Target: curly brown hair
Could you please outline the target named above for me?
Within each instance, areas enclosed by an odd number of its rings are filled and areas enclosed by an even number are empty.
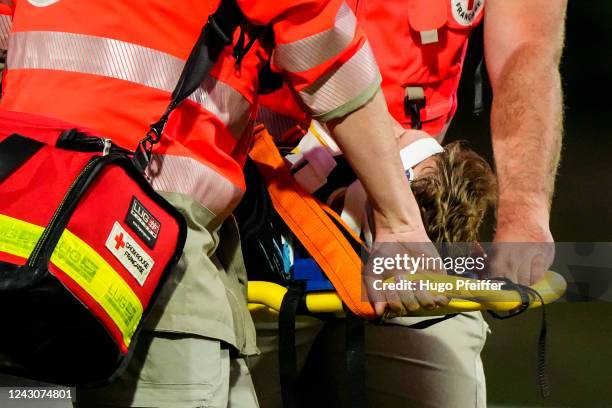
[[[479,232],[481,224],[488,209],[496,206],[497,190],[497,179],[490,166],[480,155],[465,146],[464,142],[453,142],[444,146],[444,151],[434,157],[436,168],[432,171],[427,171],[411,183],[412,190],[418,203],[426,230],[430,238],[434,243],[443,242],[477,242],[479,238]]]

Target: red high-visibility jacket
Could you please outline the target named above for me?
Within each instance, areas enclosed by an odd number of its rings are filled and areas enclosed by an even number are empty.
[[[35,115],[71,125],[108,137],[125,148],[133,148],[166,107],[186,59],[207,17],[214,12],[220,1],[184,0],[141,0],[119,1],[97,0],[17,0],[12,8],[12,28],[6,41],[8,48],[7,69],[4,76],[0,115],[12,118]],[[190,194],[216,214],[226,213],[242,195],[244,183],[241,169],[249,143],[249,129],[258,86],[258,71],[270,56],[270,49],[258,40],[237,69],[229,47],[198,90],[171,117],[150,169],[153,186],[158,190]],[[350,9],[342,0],[236,0],[249,22],[259,25],[271,25],[274,31],[275,43],[271,61],[273,69],[283,73],[286,80],[314,116],[330,117],[347,104],[363,99],[363,93],[373,93],[380,78],[372,53]],[[0,23],[0,35],[7,26],[3,19]]]
[[[364,29],[372,47],[383,77],[382,87],[390,112],[395,119],[406,127],[411,127],[411,119],[404,106],[404,99],[408,88],[421,88],[426,99],[426,103],[420,114],[424,130],[433,135],[439,134],[455,113],[457,105],[457,91],[470,33],[482,20],[485,0],[346,0],[355,12],[359,23]],[[286,89],[276,95],[265,97],[262,121],[272,127],[294,123],[286,118],[299,121],[305,119],[298,104],[287,102],[291,95]],[[272,121],[270,111],[283,114],[285,119],[276,115]]]

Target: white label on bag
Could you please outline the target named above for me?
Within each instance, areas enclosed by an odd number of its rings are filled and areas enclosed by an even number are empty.
[[[105,245],[110,251],[128,271],[138,282],[142,287],[154,265],[154,261],[146,252],[128,233],[118,222],[115,222],[110,234],[107,239]]]

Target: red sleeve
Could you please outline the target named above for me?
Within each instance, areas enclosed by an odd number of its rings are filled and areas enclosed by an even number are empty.
[[[380,83],[380,75],[373,55],[365,36],[358,26],[354,14],[343,0],[278,0],[262,2],[261,0],[238,0],[239,5],[249,20],[256,24],[272,26],[275,36],[275,44],[272,57],[272,69],[283,74],[287,82],[303,102],[313,117],[323,121],[343,115],[364,105],[378,90]]]

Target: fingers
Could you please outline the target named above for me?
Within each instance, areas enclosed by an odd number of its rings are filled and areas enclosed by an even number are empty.
[[[420,306],[427,310],[433,310],[436,306],[434,295],[427,291],[421,290],[417,290],[414,292]]]
[[[536,283],[542,279],[553,263],[554,261],[555,252],[554,245],[550,244],[545,244],[543,251],[535,256],[532,260],[531,271],[531,283],[532,285]]]
[[[386,297],[389,309],[397,316],[403,316],[407,314],[406,308],[401,300],[400,293],[394,290],[390,290],[385,292],[385,297]]]
[[[447,275],[443,262],[436,262],[440,257],[435,246],[425,237],[423,242],[404,242],[399,238],[387,242],[377,235],[376,241],[369,255],[364,270],[364,281],[368,298],[373,304],[376,314],[384,318],[387,314],[397,316],[416,315],[419,310],[433,311],[440,306],[445,306],[450,302],[448,298],[436,292],[432,293],[426,290],[419,290],[413,286],[405,287],[406,281],[429,279],[433,276]],[[415,274],[419,275],[411,278],[406,277]]]
[[[391,300],[387,303],[388,309],[392,311],[394,316],[405,316],[416,315],[419,310],[422,309],[429,311],[433,311],[439,307],[447,306],[451,300],[448,297],[440,295],[433,294],[427,291],[420,290],[414,291],[406,290],[404,291],[390,291],[387,297]]]
[[[387,290],[384,295],[387,302],[375,302],[374,304],[377,315],[380,316],[384,315],[385,311],[390,312],[390,315],[396,317],[414,315],[421,309],[432,311],[441,306],[447,306],[450,300],[448,297],[435,293],[419,289],[417,290]]]
[[[439,307],[443,307],[448,305],[450,302],[450,298],[446,296],[440,295],[436,295],[434,298],[437,306]]]
[[[441,295],[438,292],[434,293],[424,290],[416,290],[414,293],[417,301],[420,306],[427,310],[433,310],[438,307],[447,306],[451,300],[447,296]]]
[[[490,278],[501,277],[507,278],[514,282],[518,282],[518,277],[519,265],[517,261],[518,259],[515,254],[513,254],[509,248],[495,248],[492,254],[488,267],[488,274]]]
[[[532,285],[543,278],[544,275],[552,263],[554,256],[554,252],[547,247],[539,246],[528,248],[521,246],[517,246],[517,248],[497,248],[489,265],[490,277],[505,277],[516,283],[527,286]]]
[[[402,303],[409,312],[414,312],[420,309],[421,305],[414,291],[408,290],[398,291]]]
[[[533,257],[529,257],[525,259],[519,264],[516,275],[516,279],[513,279],[513,281],[521,285],[528,286],[531,284],[532,264]]]

